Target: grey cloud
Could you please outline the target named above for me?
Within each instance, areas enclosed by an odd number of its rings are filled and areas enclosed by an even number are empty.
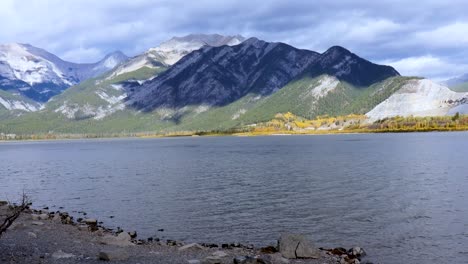
[[[0,5],[0,24],[7,25],[0,34],[0,42],[26,42],[49,50],[67,59],[75,61],[94,61],[114,50],[121,50],[129,55],[135,55],[173,36],[196,33],[242,34],[248,37],[255,36],[268,41],[280,41],[302,48],[321,52],[334,45],[341,45],[370,60],[390,63],[404,74],[415,74],[439,79],[452,76],[464,71],[468,72],[468,54],[465,50],[468,43],[468,19],[465,14],[468,9],[468,2],[460,0],[446,1],[423,0],[415,2],[397,0],[391,1],[338,0],[318,1],[243,0],[235,1],[204,0],[196,1],[168,0],[118,0],[110,1],[70,0],[66,1],[54,0],[43,1],[35,0],[1,0]],[[432,61],[435,67],[427,68],[420,65]],[[451,67],[456,70],[451,71],[446,68]]]

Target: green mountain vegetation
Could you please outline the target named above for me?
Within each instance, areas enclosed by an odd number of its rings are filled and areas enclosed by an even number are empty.
[[[408,77],[393,77],[367,87],[356,87],[323,74],[322,76],[312,78],[305,76],[297,79],[271,95],[263,97],[257,94],[249,94],[238,100],[225,106],[217,107],[211,107],[200,105],[187,106],[181,109],[158,109],[152,112],[139,112],[130,108],[119,110],[101,119],[96,119],[85,115],[77,114],[75,118],[68,118],[58,110],[62,102],[95,105],[107,103],[96,95],[97,89],[107,89],[108,92],[115,91],[111,86],[119,82],[112,80],[104,81],[95,86],[96,79],[90,80],[72,88],[59,96],[43,110],[6,121],[0,123],[0,130],[5,133],[28,134],[107,134],[111,133],[126,134],[145,132],[171,133],[185,131],[225,131],[271,120],[279,113],[290,112],[298,116],[311,119],[325,114],[334,115],[363,114],[370,110],[389,96],[412,78]],[[322,83],[331,80],[336,83],[336,87],[332,90],[318,98],[314,97],[313,91],[320,87]]]

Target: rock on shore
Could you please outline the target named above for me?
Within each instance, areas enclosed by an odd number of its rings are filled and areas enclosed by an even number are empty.
[[[75,223],[72,216],[64,212],[51,212],[30,210],[21,215],[11,227],[0,239],[0,263],[101,263],[105,261],[124,263],[172,263],[176,264],[180,263],[235,264],[265,263],[270,264],[286,264],[290,263],[315,264],[338,264],[342,257],[333,255],[327,251],[321,251],[313,247],[313,245],[300,235],[284,236],[280,237],[279,246],[280,252],[274,247],[268,247],[263,250],[237,243],[220,245],[214,244],[188,244],[178,241],[164,241],[154,238],[147,240],[140,240],[136,238],[136,232],[121,232],[117,234],[105,228],[100,226],[97,219],[81,219],[80,223]],[[9,206],[0,206],[0,222],[10,211]],[[363,254],[357,248],[352,254]],[[87,228],[91,226],[96,228]]]

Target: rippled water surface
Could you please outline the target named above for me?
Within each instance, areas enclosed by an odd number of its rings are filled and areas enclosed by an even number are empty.
[[[70,211],[83,211],[104,221],[105,225],[138,231],[141,237],[156,236],[201,242],[238,242],[264,245],[273,243],[280,233],[285,231],[305,233],[320,246],[364,246],[373,261],[384,263],[466,263],[468,256],[468,133],[416,133],[412,134],[398,134],[256,137],[252,138],[226,137],[96,140],[0,143],[0,198],[16,199],[23,190],[31,195],[36,207],[47,206],[57,210],[61,206]]]

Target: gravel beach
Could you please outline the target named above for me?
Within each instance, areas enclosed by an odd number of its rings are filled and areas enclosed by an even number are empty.
[[[333,255],[323,250],[303,248],[305,253],[299,253],[299,248],[304,246],[296,245],[293,255],[309,254],[307,250],[312,250],[316,258],[287,259],[282,256],[288,253],[273,252],[278,249],[274,247],[260,249],[236,244],[226,245],[187,244],[177,241],[139,240],[135,233],[122,231],[118,234],[99,226],[96,219],[80,219],[80,223],[76,222],[66,213],[54,213],[27,209],[0,238],[0,263],[100,263],[107,261],[122,263],[182,263],[186,264],[235,263],[300,263],[309,264],[350,263],[360,263],[356,258],[351,262],[345,262],[344,257]],[[11,212],[11,208],[7,205],[2,205],[0,209],[0,224]],[[289,246],[285,244],[283,251]],[[285,240],[283,244],[289,242]]]

